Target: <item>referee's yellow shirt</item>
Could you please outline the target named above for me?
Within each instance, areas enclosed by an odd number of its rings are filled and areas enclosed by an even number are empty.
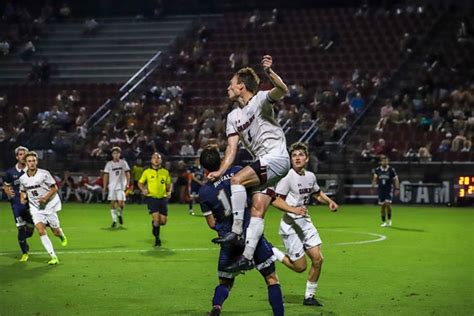
[[[148,193],[146,196],[160,199],[167,196],[166,186],[171,184],[171,179],[168,170],[164,168],[154,169],[150,167],[150,168],[145,169],[140,178],[139,182],[143,184],[146,182],[147,186]]]

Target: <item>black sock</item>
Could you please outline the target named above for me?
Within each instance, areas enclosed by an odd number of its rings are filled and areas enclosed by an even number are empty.
[[[381,217],[383,222],[385,222],[385,215],[382,215]]]
[[[154,238],[159,238],[160,232],[160,228],[159,224],[158,226],[153,225],[153,231],[152,229],[153,235],[156,237]]]
[[[189,211],[192,211],[193,207],[193,202],[191,202],[193,201],[189,202],[188,206],[189,204]]]

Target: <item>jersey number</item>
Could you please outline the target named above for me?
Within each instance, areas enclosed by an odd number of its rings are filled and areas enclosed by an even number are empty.
[[[120,171],[115,171],[115,175],[118,176],[120,173]]]
[[[221,203],[223,208],[224,208],[225,214],[226,217],[230,216],[232,213],[231,203],[230,202],[227,195],[225,193],[223,189],[220,189],[218,195],[218,199]]]
[[[32,190],[31,193],[33,196],[37,197],[39,195],[37,191],[36,190]]]

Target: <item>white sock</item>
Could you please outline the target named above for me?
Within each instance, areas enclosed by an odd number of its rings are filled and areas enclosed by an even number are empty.
[[[122,216],[123,212],[123,208],[119,208],[119,210],[118,215],[121,216]]]
[[[232,232],[240,235],[243,231],[243,224],[244,214],[247,197],[246,188],[242,185],[236,185],[234,183],[231,187],[231,200],[233,215],[234,216],[233,221]]]
[[[283,262],[283,260],[286,255],[282,251],[275,247],[272,248],[274,254],[278,261]]]
[[[264,229],[264,219],[257,217],[251,217],[249,225],[246,231],[246,243],[245,248],[243,254],[246,258],[250,260],[252,259],[257,245],[263,233]]]
[[[115,209],[111,209],[111,214],[113,222],[116,222],[117,220],[117,216],[116,211]]]
[[[40,235],[41,241],[44,247],[48,253],[51,257],[55,257],[56,256],[55,252],[53,248],[53,246],[48,236],[49,235],[42,235],[41,237]]]
[[[306,287],[305,298],[315,297],[315,293],[317,286],[317,282],[315,282],[307,281]]]

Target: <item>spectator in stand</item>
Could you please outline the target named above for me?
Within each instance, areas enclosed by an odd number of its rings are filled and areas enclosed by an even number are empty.
[[[261,24],[261,28],[265,28],[272,27],[275,25],[280,24],[282,21],[282,17],[278,9],[276,8],[275,7],[272,11],[270,19],[268,21],[264,22]]]
[[[361,153],[361,157],[365,160],[371,161],[377,158],[377,155],[375,154],[374,147],[372,143],[373,142],[366,142],[365,147],[362,151]]]
[[[428,146],[423,146],[419,148],[417,155],[418,158],[420,162],[430,162],[432,158],[432,156],[429,150],[430,146],[431,145],[426,145]]]
[[[188,140],[186,140],[181,147],[180,152],[180,156],[191,156],[195,155],[195,151],[193,147]]]
[[[365,106],[365,102],[359,92],[358,91],[356,95],[350,102],[351,112],[357,115],[359,115],[363,110]]]
[[[452,136],[451,132],[447,132],[445,135],[445,137],[441,142],[438,148],[438,152],[440,153],[444,153],[449,151],[451,147],[452,140]]]
[[[382,138],[380,138],[373,146],[373,152],[377,157],[388,154],[387,153],[387,149],[385,140]]]
[[[375,130],[381,132],[382,132],[386,124],[387,124],[391,117],[394,111],[394,109],[390,100],[385,101],[385,105],[381,108],[380,113],[380,118],[376,126]]]
[[[451,151],[453,152],[457,152],[461,151],[462,148],[464,148],[464,144],[467,140],[467,139],[464,134],[464,131],[461,130],[458,135],[455,136],[452,142],[451,147]]]
[[[101,174],[100,176],[96,178],[93,184],[84,183],[86,184],[84,184],[87,189],[89,193],[90,198],[87,201],[89,204],[94,197],[97,202],[104,202],[105,200],[105,195],[103,189],[103,170],[100,170]]]
[[[470,140],[466,140],[463,144],[463,148],[461,148],[461,152],[471,152],[472,148],[472,141]]]
[[[4,40],[0,41],[0,54],[4,56],[8,55],[10,52],[10,44],[7,40]]]
[[[74,194],[78,200],[79,202],[80,200],[80,196],[78,199],[78,195],[76,195],[77,184],[76,184],[74,179],[71,175],[70,172],[66,170],[65,172],[64,170],[64,175],[63,180],[61,184],[60,191],[62,199],[64,202],[68,202],[71,194]]]
[[[309,113],[303,113],[303,114],[300,121],[299,122],[299,132],[302,133],[306,132],[312,124],[313,123],[311,119],[311,117]]]
[[[100,27],[100,25],[94,18],[90,18],[85,20],[84,25],[82,32],[83,35],[88,36],[95,35],[98,31]]]
[[[333,140],[339,140],[343,134],[348,128],[348,124],[347,119],[346,117],[339,117],[333,127],[331,131],[331,135]]]
[[[109,137],[105,134],[106,135],[103,135],[96,148],[93,149],[91,153],[91,157],[98,157],[105,158],[107,155],[111,145],[110,144],[107,138]]]
[[[36,48],[31,40],[27,40],[29,41],[26,41],[22,48],[20,49],[19,56],[23,61],[26,61],[30,59],[36,51]]]
[[[261,23],[261,15],[259,11],[258,10],[254,10],[254,11],[250,17],[244,21],[243,26],[244,29],[257,29],[258,27]]]
[[[69,7],[68,3],[63,3],[59,9],[58,15],[58,19],[61,21],[65,21],[71,18],[72,13],[71,10],[70,5]]]

